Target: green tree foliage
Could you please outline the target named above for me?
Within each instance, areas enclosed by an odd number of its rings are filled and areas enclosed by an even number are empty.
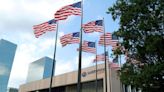
[[[121,72],[121,78],[122,82],[126,84],[130,84],[134,86],[142,88],[145,92],[158,92],[163,92],[164,90],[164,0],[117,0],[115,4],[111,7],[109,8],[107,13],[108,13],[112,14],[113,20],[114,20],[118,19],[120,24],[119,30],[114,33],[122,39],[121,46],[125,49],[116,49],[114,53],[115,54],[126,54],[127,61],[126,62],[123,66]]]

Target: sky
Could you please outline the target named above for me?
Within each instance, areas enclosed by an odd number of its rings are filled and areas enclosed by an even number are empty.
[[[55,32],[48,32],[38,38],[35,38],[33,31],[32,26],[35,25],[45,22],[54,18],[54,14],[57,10],[66,5],[74,3],[79,1],[81,0],[1,0],[0,9],[0,39],[4,39],[14,43],[17,44],[17,48],[10,77],[9,83],[8,87],[14,87],[19,88],[20,85],[26,83],[26,79],[29,65],[30,63],[39,59],[45,56],[51,57],[52,58],[53,56],[55,36]],[[78,68],[78,53],[76,50],[79,46],[78,44],[74,44],[66,46],[67,47],[62,47],[60,43],[59,38],[65,34],[75,32],[79,32],[80,30],[80,25],[81,17],[79,16],[70,16],[67,20],[61,21],[59,23],[59,33],[57,45],[56,60],[56,66],[55,75],[57,75],[71,71],[77,70]],[[105,24],[105,28],[106,32],[112,32],[117,30],[119,26],[119,25],[118,21],[113,21],[111,16],[110,14],[106,14],[108,8],[114,4],[115,0],[84,0],[84,12],[83,23],[87,23],[87,22],[99,19],[103,19],[104,17]],[[82,67],[85,68],[83,67],[93,66],[92,60],[94,59],[95,55],[87,53],[84,52],[82,56]],[[84,34],[83,36],[83,40],[94,41],[98,42],[98,39],[100,34],[98,33],[93,33],[91,34]],[[98,46],[98,53],[103,53],[103,47]],[[111,47],[106,48],[109,52],[111,55]]]

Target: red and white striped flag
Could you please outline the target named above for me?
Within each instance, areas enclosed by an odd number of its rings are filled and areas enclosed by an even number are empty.
[[[85,52],[91,53],[95,54],[96,53],[96,49],[95,44],[96,46],[95,42],[85,41],[84,41],[82,45],[82,51]],[[79,48],[76,50],[79,51]]]
[[[119,64],[115,63],[110,63],[109,66],[109,68],[119,70],[120,68]]]
[[[111,41],[112,50],[116,50],[120,45],[118,40],[111,40],[110,43]]]
[[[105,61],[105,54],[103,53],[104,54],[96,55],[96,57],[93,61],[93,62],[100,61]],[[109,61],[109,57],[110,56],[106,55],[106,61]],[[106,52],[106,54],[107,54],[107,53]]]
[[[61,37],[60,40],[61,43],[63,48],[65,46],[68,44],[73,44],[80,43],[79,32],[75,32],[73,33],[67,34]]]
[[[112,34],[112,38],[111,42],[112,50],[115,50],[120,47],[121,43],[120,45],[119,42],[118,37],[114,34]]]
[[[47,22],[41,23],[43,24],[35,25],[33,26],[35,37],[37,38],[42,35],[46,33],[48,31],[55,31],[57,26],[56,20],[53,19]]]
[[[83,29],[85,33],[99,32],[103,32],[103,20],[95,20],[97,21],[92,21],[86,24],[83,24]]]
[[[111,46],[114,47],[118,46],[119,41],[117,40],[111,40]]]
[[[112,35],[111,33],[105,33],[105,36],[104,34],[100,36],[99,45],[107,45],[105,46],[111,45]],[[104,41],[104,37],[105,39],[105,44]]]
[[[65,6],[59,10],[54,14],[55,19],[58,20],[65,20],[69,17],[67,16],[76,15],[82,16],[81,15],[81,2],[79,2],[69,5]]]

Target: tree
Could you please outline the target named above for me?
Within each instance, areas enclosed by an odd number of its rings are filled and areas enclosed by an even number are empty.
[[[154,92],[154,90],[158,90],[158,92],[163,92],[164,82],[164,0],[117,0],[115,4],[113,6],[109,8],[107,13],[112,14],[113,21],[114,20],[118,19],[120,22],[119,21],[120,26],[118,30],[114,33],[124,41],[121,42],[121,46],[125,49],[124,50],[120,49],[116,49],[115,54],[126,54],[127,60],[125,64],[123,66],[121,72],[121,81],[126,84],[130,84],[143,89],[143,91],[148,92]]]

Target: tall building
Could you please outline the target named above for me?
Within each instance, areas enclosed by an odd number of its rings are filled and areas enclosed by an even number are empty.
[[[17,45],[3,39],[1,39],[0,42],[0,92],[5,92],[7,91],[8,81],[9,79],[12,66],[15,54]]]
[[[52,64],[53,63],[51,58],[47,57],[44,57],[40,59],[33,62],[29,65],[29,68],[27,77],[27,81],[25,82],[30,82],[38,80],[47,78],[51,76]]]

